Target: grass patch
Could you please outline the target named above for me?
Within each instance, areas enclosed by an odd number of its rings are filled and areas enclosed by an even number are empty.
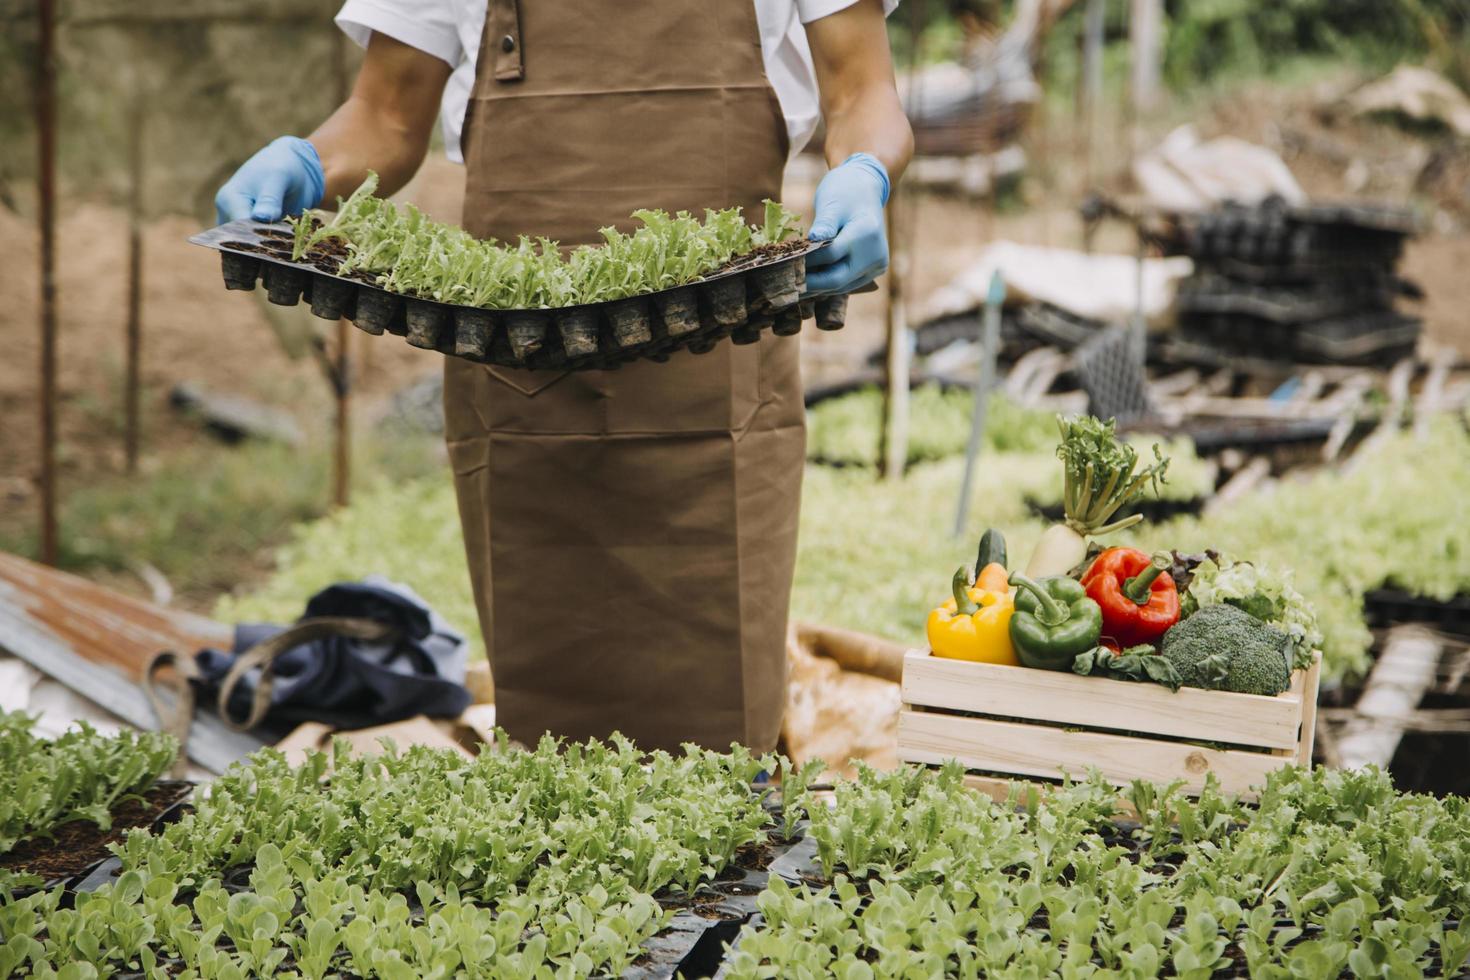
[[[295,526],[325,515],[331,504],[331,456],[324,444],[301,449],[261,442],[245,442],[231,448],[200,440],[172,452],[156,466],[139,475],[103,474],[82,485],[66,485],[60,508],[61,567],[76,572],[127,572],[142,560],[156,567],[185,601],[206,601],[270,571],[270,556]],[[443,469],[433,450],[438,440],[402,438],[380,444],[363,440],[356,447],[356,479],[412,477]],[[0,524],[0,550],[29,555],[38,552],[38,530],[34,522]]]
[[[876,467],[882,414],[882,392],[871,387],[820,403],[808,413],[808,459],[845,466]],[[910,465],[948,459],[963,455],[969,436],[974,399],[968,390],[927,384],[913,390],[911,397],[908,460]],[[1056,416],[1052,412],[1020,407],[999,392],[990,396],[980,468],[990,466],[995,454],[1034,454],[1051,458],[1058,439]],[[1160,489],[1160,497],[1171,500],[1187,500],[1209,495],[1214,489],[1215,467],[1199,458],[1188,439],[1164,440],[1139,435],[1130,439],[1146,460],[1152,458],[1152,446],[1159,441],[1171,460],[1166,482]],[[1059,465],[1052,468],[1053,480],[1040,486],[1036,493],[1043,502],[1061,502],[1062,471]]]
[[[899,483],[878,483],[870,470],[837,471],[810,465],[806,473],[793,616],[844,625],[907,642],[918,642],[927,605],[944,591],[955,566],[970,559],[976,538],[986,525],[1003,522],[1020,555],[1029,549],[1042,525],[1026,517],[1020,492],[1039,492],[1058,480],[1056,459],[1043,454],[1005,454],[987,458],[979,469],[970,530],[958,540],[949,538],[961,463],[953,459],[917,468]],[[290,543],[279,551],[277,571],[261,590],[220,600],[215,615],[226,620],[290,620],[299,615],[308,596],[334,582],[377,573],[410,585],[483,650],[468,576],[452,487],[447,474],[399,484],[381,483],[359,497],[352,507],[297,528]]]
[[[279,549],[276,572],[263,587],[245,595],[224,597],[216,604],[215,617],[230,621],[264,621],[289,622],[300,616],[310,595],[336,582],[357,580],[374,573],[411,586],[451,624],[471,638],[473,648],[483,652],[450,474],[445,467],[440,475],[402,482],[379,481],[358,496],[353,505],[293,530],[290,542]]]

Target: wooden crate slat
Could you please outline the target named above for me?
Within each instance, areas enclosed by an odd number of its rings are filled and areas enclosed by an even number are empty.
[[[1301,734],[1297,757],[1298,764],[1310,768],[1315,741],[1315,731],[1320,681],[1321,661],[1321,653],[1316,653],[1312,665],[1308,670],[1294,672],[1294,688],[1301,694],[1303,701],[1303,712],[1301,726]]]
[[[1225,791],[1238,794],[1263,783],[1266,774],[1295,761],[1295,752],[1284,754],[1214,749],[1198,745],[965,717],[904,709],[899,718],[898,757],[907,763],[940,764],[954,757],[968,768],[1045,778],[1059,778],[1064,771],[1078,779],[1093,767],[1110,781],[1123,784],[1139,778],[1162,784],[1182,778],[1190,791],[1203,789],[1207,772],[1213,772]]]
[[[1062,725],[1113,729],[1297,751],[1302,713],[1302,679],[1306,672],[1297,672],[1293,689],[1277,698],[1183,688],[1176,693],[1156,684],[1128,682],[1059,672],[945,659],[913,651],[906,656],[902,686],[903,701],[909,704],[1043,721]]]

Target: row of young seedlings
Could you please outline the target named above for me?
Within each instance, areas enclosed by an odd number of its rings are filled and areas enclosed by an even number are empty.
[[[604,227],[602,244],[579,246],[564,256],[555,241],[522,237],[514,246],[476,239],[461,228],[433,221],[412,205],[401,208],[375,196],[377,177],[371,174],[328,222],[309,212],[293,220],[289,259],[373,283],[382,291],[357,290],[349,283],[320,276],[309,278],[301,268],[266,264],[265,279],[270,300],[290,306],[306,291],[315,314],[329,319],[349,314],[369,334],[392,330],[400,317],[409,343],[478,360],[492,359],[497,320],[502,320],[510,359],[527,364],[543,351],[570,362],[598,356],[604,317],[611,348],[618,351],[656,347],[655,357],[685,346],[702,353],[727,334],[737,343],[754,342],[767,327],[779,335],[799,332],[802,319],[818,318],[819,326],[834,330],[844,319],[841,302],[799,303],[805,280],[801,248],[783,261],[772,249],[798,234],[798,217],[777,202],[766,200],[762,224],[746,225],[739,208],[706,211],[703,219],[649,209],[633,213],[640,226],[630,233]],[[232,288],[252,288],[260,266],[253,258],[225,252],[225,282]],[[710,274],[740,266],[744,257],[751,276]],[[269,251],[280,255],[286,240],[266,241]]]
[[[834,807],[812,807],[808,833],[817,845],[816,885],[774,882],[758,901],[763,917],[743,930],[721,975],[732,980],[805,975],[862,979],[883,976],[1189,978],[1405,977],[1461,975],[1470,956],[1469,813],[1465,800],[1400,795],[1385,773],[1285,768],[1270,777],[1256,809],[1222,796],[1211,783],[1196,801],[1171,788],[1137,782],[1130,793],[1140,820],[1119,824],[1117,790],[1097,779],[999,806],[965,788],[962,769],[953,765],[936,774],[862,772],[856,783],[839,785]]]
[[[150,787],[173,763],[177,742],[169,734],[123,732],[105,736],[83,721],[52,741],[32,734],[36,718],[25,713],[0,711],[0,857],[25,839],[48,835],[57,827],[72,820],[86,820],[105,830],[110,829],[113,811],[119,802]]]
[[[800,218],[776,201],[766,200],[762,225],[746,225],[740,207],[706,211],[702,222],[684,211],[672,216],[660,210],[639,210],[632,215],[641,225],[630,234],[611,227],[600,229],[604,244],[579,246],[564,257],[556,242],[522,236],[514,247],[476,238],[461,228],[432,220],[412,204],[402,207],[376,196],[378,177],[371,172],[365,182],[340,204],[336,215],[326,224],[310,212],[294,220],[293,261],[300,261],[314,246],[332,237],[346,244],[347,254],[339,273],[361,272],[375,277],[385,289],[449,304],[500,310],[550,309],[607,302],[676,287],[693,281],[754,250],[785,241],[798,233]]]
[[[742,848],[764,842],[772,819],[749,783],[760,770],[774,771],[781,760],[743,752],[645,756],[624,740],[559,747],[548,738],[534,752],[487,751],[474,760],[422,747],[369,759],[350,757],[344,744],[295,768],[269,749],[215,781],[192,813],[158,832],[134,831],[116,851],[123,866],[116,882],[77,896],[74,909],[61,907],[58,889],[13,900],[0,887],[0,977],[178,973],[189,976],[524,977],[618,975],[642,955],[640,945],[667,926],[677,905],[709,885]]]
[[[422,748],[369,760],[317,754],[295,770],[270,751],[224,776],[189,817],[158,833],[134,832],[121,849],[123,877],[63,909],[58,889],[14,900],[0,887],[0,976],[87,977],[108,973],[234,978],[252,975],[400,977],[439,975],[522,977],[618,974],[636,960],[640,944],[668,922],[660,897],[709,882],[739,849],[771,833],[770,818],[747,781],[785,762],[744,752],[643,756],[627,743],[558,746],[546,741],[534,753],[488,752],[475,760]],[[1006,807],[968,790],[954,765],[939,771],[860,772],[857,782],[839,785],[830,808],[807,798],[814,767],[786,773],[786,835],[805,814],[818,863],[806,877],[831,884],[789,886],[774,880],[758,900],[763,919],[742,932],[723,972],[726,977],[950,975],[955,976],[1284,977],[1454,975],[1470,955],[1470,808],[1464,802],[1398,794],[1385,773],[1287,769],[1271,776],[1255,809],[1206,788],[1197,800],[1141,782],[1130,790],[1138,821],[1120,826],[1116,790],[1096,779]]]

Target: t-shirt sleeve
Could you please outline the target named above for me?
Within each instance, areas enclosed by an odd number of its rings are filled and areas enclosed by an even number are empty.
[[[806,24],[838,12],[854,4],[858,0],[796,0],[798,16],[801,23]],[[885,16],[891,14],[898,6],[900,0],[883,0]]]
[[[453,68],[459,65],[464,56],[458,33],[452,4],[446,0],[346,0],[335,19],[336,23],[355,43],[365,47],[374,32],[383,34],[444,61]]]

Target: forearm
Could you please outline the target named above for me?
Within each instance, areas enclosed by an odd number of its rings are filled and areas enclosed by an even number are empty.
[[[896,183],[908,165],[913,153],[913,138],[911,129],[893,85],[873,85],[843,94],[845,104],[827,109],[824,154],[829,167],[835,167],[854,153],[865,152],[874,156],[884,165],[892,182]]]
[[[347,196],[365,179],[369,169],[379,174],[379,193],[386,196],[402,188],[414,175],[425,157],[442,92],[451,70],[445,62],[378,33],[371,38],[364,62],[348,99],[309,138],[320,158],[325,175],[324,206],[332,206],[337,198]]]
[[[891,181],[896,183],[913,154],[913,136],[896,90],[881,0],[859,0],[846,9],[806,25],[819,83],[823,113],[826,125],[825,156],[829,166],[836,167],[854,153],[865,152],[877,158],[887,171]]]
[[[341,106],[310,135],[309,140],[317,150],[325,175],[324,207],[333,207],[338,198],[347,196],[366,179],[369,170],[379,174],[379,193],[386,197],[399,190],[413,177],[426,155],[428,139],[414,128],[381,112],[375,107],[354,96]]]

